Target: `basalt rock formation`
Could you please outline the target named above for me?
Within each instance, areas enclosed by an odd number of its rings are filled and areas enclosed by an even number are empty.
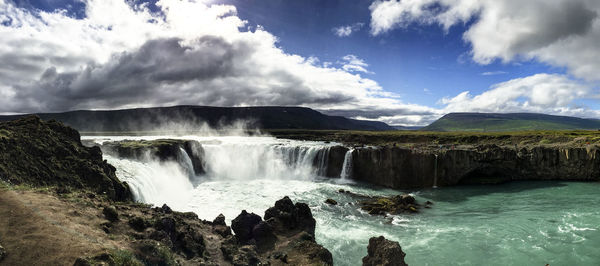
[[[407,266],[404,260],[405,254],[402,250],[398,242],[392,241],[386,239],[382,236],[378,237],[374,237],[370,238],[368,248],[368,255],[363,258],[363,266]]]
[[[274,206],[265,211],[264,220],[258,215],[244,211],[232,221],[232,226],[235,236],[232,240],[221,248],[228,259],[235,265],[259,265],[260,263],[270,265],[333,265],[332,255],[328,250],[316,243],[314,236],[315,227],[316,223],[308,206],[303,203],[293,203],[287,196],[277,201]],[[239,249],[231,248],[236,242],[243,247]]]
[[[324,172],[326,177],[339,177],[342,171],[344,159],[346,153],[349,149],[343,146],[332,146],[328,150],[326,161],[327,161],[326,168]]]
[[[515,146],[479,145],[465,145],[458,147],[449,146],[441,147],[419,147],[415,148],[393,147],[388,146],[359,148],[353,152],[353,178],[370,183],[395,188],[419,188],[437,186],[450,186],[460,184],[491,184],[505,182],[513,180],[572,180],[595,181],[600,180],[600,152],[597,145],[578,146],[558,145]]]
[[[397,195],[389,197],[385,197],[379,196],[360,201],[361,209],[366,211],[372,215],[382,215],[388,213],[392,214],[411,213],[417,213],[421,207],[421,205],[417,203],[414,197],[407,194]]]
[[[132,200],[132,195],[127,184],[119,181],[115,174],[115,168],[102,159],[102,153],[99,147],[84,147],[81,143],[79,134],[76,130],[66,126],[59,122],[53,121],[44,122],[38,116],[28,116],[17,120],[0,123],[0,179],[11,184],[22,184],[34,186],[53,186],[79,188],[85,188],[100,194],[104,194],[114,200]]]
[[[100,146],[105,153],[117,156],[121,158],[127,158],[139,160],[156,158],[162,161],[167,161],[167,160],[183,162],[183,161],[190,160],[195,174],[200,174],[204,173],[204,169],[202,161],[204,154],[204,150],[199,142],[192,140],[168,139],[160,139],[156,140],[127,140],[104,143]]]

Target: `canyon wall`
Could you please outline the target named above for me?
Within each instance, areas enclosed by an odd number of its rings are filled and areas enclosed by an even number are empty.
[[[398,189],[431,187],[436,186],[450,186],[460,184],[488,184],[499,183],[514,180],[571,180],[594,181],[600,180],[600,156],[597,145],[590,145],[583,147],[553,146],[534,146],[524,147],[487,145],[458,148],[433,148],[369,147],[355,149],[353,153],[353,164],[352,175],[354,179],[370,183]]]

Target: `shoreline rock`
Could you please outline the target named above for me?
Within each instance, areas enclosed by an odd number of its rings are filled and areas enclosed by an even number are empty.
[[[378,237],[373,237],[369,239],[369,243],[367,248],[368,252],[367,256],[363,257],[362,261],[364,266],[407,266],[406,262],[403,260],[406,255],[402,250],[398,242],[388,240],[381,236]]]
[[[406,194],[399,195],[384,197],[379,196],[364,200],[360,200],[361,209],[367,212],[372,215],[383,215],[389,213],[393,215],[397,214],[406,213],[418,213],[422,205],[418,204],[413,196]]]

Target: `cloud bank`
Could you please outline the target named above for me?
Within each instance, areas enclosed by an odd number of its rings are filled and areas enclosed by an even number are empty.
[[[370,30],[372,35],[380,35],[396,28],[407,27],[412,24],[438,24],[446,30],[455,25],[470,23],[467,30],[463,35],[464,40],[471,45],[471,56],[474,61],[481,64],[488,64],[498,59],[504,62],[522,59],[534,59],[554,66],[565,67],[576,77],[590,81],[600,81],[600,59],[600,50],[597,45],[600,41],[600,1],[592,0],[530,0],[526,1],[514,0],[499,1],[495,0],[399,0],[382,1],[378,0],[370,6],[371,16]]]
[[[319,58],[290,54],[278,45],[278,38],[260,27],[249,27],[247,22],[240,19],[234,6],[209,4],[201,1],[159,0],[156,5],[160,11],[151,11],[147,4],[120,0],[85,0],[84,18],[74,18],[62,9],[52,12],[19,8],[10,1],[0,0],[0,109],[0,113],[50,112],[80,109],[105,109],[177,105],[181,104],[225,106],[280,105],[311,107],[329,114],[383,121],[391,124],[424,125],[451,111],[509,112],[526,111],[598,117],[599,113],[574,104],[577,99],[593,96],[593,90],[583,82],[572,79],[564,75],[541,74],[496,84],[480,95],[471,95],[468,91],[441,99],[438,108],[403,102],[397,95],[385,90],[375,81],[363,76],[375,74],[368,70],[368,63],[353,54],[346,55],[335,64],[327,63],[319,64]],[[578,78],[593,79],[599,62],[593,57],[599,50],[589,45],[598,41],[598,23],[593,2],[578,2],[574,4],[558,1],[568,9],[568,14],[551,13],[564,19],[578,20],[566,23],[556,22],[543,37],[527,32],[539,30],[554,5],[549,3],[547,12],[534,12],[539,17],[520,22],[518,15],[508,17],[527,26],[518,33],[507,32],[488,37],[486,31],[513,21],[486,19],[486,11],[506,15],[507,4],[492,4],[482,1],[408,1],[375,1],[371,6],[373,17],[371,33],[376,35],[414,23],[438,23],[446,28],[475,18],[477,13],[480,18],[465,34],[465,39],[473,44],[473,59],[483,64],[495,58],[510,60],[519,56],[530,56],[560,65],[565,64]],[[491,47],[475,44],[485,37],[501,44]],[[558,45],[578,51],[571,53],[556,53],[550,49],[561,49]],[[582,58],[588,61],[573,68],[567,63]],[[480,31],[476,26],[487,20]],[[435,5],[445,7],[441,9],[429,9]],[[550,33],[552,28],[558,28],[558,33]]]

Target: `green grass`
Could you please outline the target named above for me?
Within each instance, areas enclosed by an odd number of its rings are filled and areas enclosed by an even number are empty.
[[[506,132],[443,132],[421,131],[332,131],[322,130],[318,131],[304,130],[270,130],[269,133],[276,137],[285,138],[309,140],[332,141],[355,145],[389,145],[404,146],[410,144],[446,145],[477,144],[516,145],[540,144],[563,144],[567,143],[575,145],[600,144],[600,131],[594,130],[537,130]]]
[[[589,119],[585,119],[574,117],[557,116],[541,114],[523,113],[505,114],[483,113],[451,113],[441,118],[424,128],[424,130],[431,131],[460,131],[483,132],[516,131],[547,130],[564,130],[587,129],[596,129],[600,128],[600,120]]]

